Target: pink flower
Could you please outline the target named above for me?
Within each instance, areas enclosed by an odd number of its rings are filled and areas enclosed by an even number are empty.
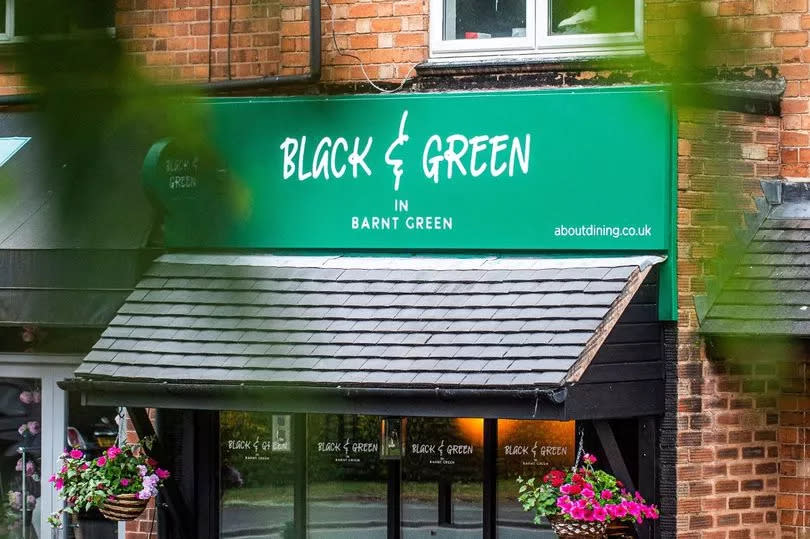
[[[48,482],[52,483],[55,482],[56,478],[56,475],[52,475],[48,480]]]
[[[564,494],[573,495],[579,494],[581,492],[581,488],[579,485],[569,484],[565,484],[560,487],[560,491]]]
[[[54,483],[55,488],[57,491],[62,489],[64,485],[64,482],[62,478],[56,478],[55,482]]]
[[[627,511],[624,505],[622,504],[623,505],[608,506],[614,508],[612,516],[615,518],[619,518],[619,519],[624,517],[627,515]]]
[[[593,498],[595,494],[594,491],[587,487],[583,489],[581,494],[586,498]]]
[[[116,499],[115,496],[111,495],[109,495],[108,498],[109,501],[114,501]]]
[[[17,430],[18,434],[22,436],[27,430],[27,425],[28,424],[24,423],[20,425]]]
[[[169,477],[170,473],[166,470],[159,468],[155,469],[155,473],[158,477],[159,479],[163,480]]]
[[[77,449],[72,449],[69,454],[71,458],[76,459],[82,458],[83,456],[83,452]]]
[[[613,495],[611,491],[607,489],[605,489],[600,493],[600,497],[604,500],[608,500],[612,498]]]
[[[657,508],[654,506],[647,506],[642,509],[646,518],[653,519],[657,519],[659,518],[659,514]]]
[[[79,468],[83,471],[88,469],[89,467],[89,465],[85,462],[84,464],[83,462]]]
[[[569,512],[573,506],[568,496],[560,496],[556,502],[557,507],[561,509],[561,511],[565,513]]]
[[[22,471],[22,459],[18,459],[15,466],[15,471]]]
[[[585,510],[582,508],[578,507],[574,507],[570,512],[571,517],[575,520],[584,520],[585,516]]]
[[[107,456],[109,460],[113,460],[114,458],[122,453],[122,451],[119,447],[115,446],[111,446],[113,447],[108,448],[106,452]]]
[[[34,435],[38,434],[40,431],[40,423],[37,421],[30,421],[27,423],[27,427],[33,436]]]
[[[30,404],[34,401],[32,392],[28,391],[22,391],[19,396],[19,400],[23,403],[26,404]]]
[[[36,467],[34,463],[30,461],[26,463],[26,475],[30,477],[34,475],[36,471]]]
[[[605,507],[598,506],[593,509],[593,516],[594,520],[599,521],[604,521],[608,517],[608,513]]]
[[[595,463],[597,461],[596,457],[591,454],[587,453],[583,455],[583,461],[587,462],[591,464]]]
[[[107,461],[106,457],[102,456],[96,460],[96,464],[100,467],[102,467],[106,465]]]
[[[120,481],[120,484],[125,487],[129,485],[130,484],[130,480],[126,478],[122,478]]]
[[[37,404],[41,402],[41,393],[38,391],[33,391],[35,392],[32,392],[33,401],[36,405]]]

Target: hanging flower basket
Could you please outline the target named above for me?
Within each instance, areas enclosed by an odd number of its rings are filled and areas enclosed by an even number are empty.
[[[103,516],[109,520],[116,521],[123,521],[134,520],[143,513],[148,503],[148,499],[138,499],[135,493],[121,494],[112,499],[107,500],[98,508]]]
[[[105,518],[114,521],[133,520],[143,513],[150,499],[156,496],[163,481],[170,476],[169,472],[158,467],[158,463],[148,456],[140,445],[123,444],[109,448],[97,458],[91,458],[78,449],[73,449],[62,454],[57,467],[59,471],[49,479],[65,503],[64,508],[51,515],[48,520],[54,528],[61,526],[63,512],[71,515],[97,508]],[[151,445],[151,438],[144,438],[141,443],[148,449]]]
[[[562,539],[602,539],[606,537],[608,525],[612,523],[640,523],[646,519],[658,519],[658,509],[653,505],[648,505],[638,492],[633,494],[627,491],[622,483],[611,474],[593,467],[596,460],[595,456],[585,453],[582,457],[582,466],[578,454],[574,467],[570,470],[551,469],[539,482],[536,478],[525,479],[518,477],[518,499],[524,510],[534,512],[534,522],[539,525],[547,518],[554,532]],[[583,450],[580,443],[580,455]]]
[[[607,522],[603,521],[584,521],[566,520],[563,516],[548,516],[552,529],[560,539],[602,539],[606,537]]]

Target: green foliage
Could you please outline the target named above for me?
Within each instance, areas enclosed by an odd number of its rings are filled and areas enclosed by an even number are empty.
[[[524,510],[534,512],[534,522],[539,525],[544,517],[561,516],[567,520],[608,522],[612,520],[641,521],[645,518],[658,519],[658,510],[653,505],[648,505],[638,493],[632,495],[625,490],[621,482],[607,472],[592,468],[596,458],[586,453],[583,458],[583,465],[578,469],[549,471],[539,483],[535,478],[524,479],[518,476],[518,500]]]
[[[81,450],[74,449],[61,455],[58,462],[59,471],[49,479],[65,503],[64,508],[50,516],[48,520],[55,527],[60,526],[62,513],[75,514],[99,507],[109,500],[124,494],[136,494],[141,499],[147,499],[157,493],[156,489],[169,474],[164,470],[157,467],[157,462],[146,455],[141,446],[124,444],[120,447],[115,446],[110,448],[101,456],[95,459],[88,459]],[[151,447],[152,439],[143,439],[143,447]]]

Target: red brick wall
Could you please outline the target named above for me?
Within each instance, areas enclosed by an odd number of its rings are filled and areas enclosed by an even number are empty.
[[[126,539],[157,539],[158,533],[158,525],[155,504],[153,498],[149,503],[143,514],[134,520],[126,522]],[[128,416],[127,417],[127,439],[128,443],[136,443],[138,440],[138,436]],[[155,415],[155,410],[151,409],[149,416],[154,423]]]
[[[759,193],[759,177],[776,174],[779,166],[779,118],[709,110],[686,109],[680,111],[679,138],[678,263],[679,267],[678,426],[678,537],[692,539],[744,539],[777,537],[778,454],[777,374],[769,367],[770,357],[763,357],[760,363],[742,364],[723,357],[711,361],[699,336],[693,296],[705,292],[705,275],[715,273],[718,247],[728,241],[731,227],[741,226],[740,207],[752,208],[751,199],[744,193]],[[726,195],[738,195],[731,207]]]
[[[810,398],[808,382],[809,375],[806,357],[803,361],[799,360],[790,380],[785,383],[782,396],[779,400],[779,426],[780,462],[778,507],[781,537],[787,539],[807,538],[810,533],[810,455],[807,438],[810,434]]]
[[[135,63],[147,74],[158,79],[177,81],[199,81],[257,77],[279,74],[281,56],[280,49],[281,5],[277,0],[233,0],[230,8],[228,0],[213,0],[213,9],[210,9],[209,0],[117,0],[116,32]]]

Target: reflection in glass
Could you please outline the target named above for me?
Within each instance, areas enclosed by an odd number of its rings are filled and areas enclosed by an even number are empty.
[[[540,478],[553,468],[570,468],[573,464],[576,454],[574,439],[575,435],[575,422],[523,420],[508,420],[498,419],[497,479],[497,534],[499,538],[510,539],[523,539],[552,538],[556,537],[548,526],[537,527],[532,521],[534,515],[524,511],[517,501],[518,489],[516,482],[518,476]]]
[[[0,488],[6,498],[0,500],[4,517],[0,531],[0,537],[32,539],[40,536],[40,511],[41,427],[41,406],[39,381],[22,379],[0,379],[0,482]]]
[[[81,402],[81,395],[72,391],[68,396],[68,402],[66,440],[69,447],[79,449],[89,457],[94,458],[101,456],[107,449],[116,443],[119,431],[118,416],[118,409],[114,407],[83,406]],[[82,535],[82,539],[114,539],[118,538],[117,524],[104,518],[99,511],[94,509],[79,516]]]
[[[308,473],[307,496],[308,537],[315,539],[355,539],[359,537],[385,537],[387,528],[387,463],[380,458],[381,417],[375,416],[328,415],[309,415],[308,420]]]
[[[276,539],[287,537],[293,526],[294,472],[293,453],[283,447],[279,450],[274,450],[274,444],[278,447],[279,439],[273,437],[274,426],[283,425],[283,436],[290,436],[289,415],[280,421],[268,413],[225,411],[220,413],[221,489],[221,536],[232,538],[247,538],[260,537]]]
[[[635,27],[634,10],[634,0],[551,0],[550,4],[549,31],[551,35],[582,34],[604,34],[628,32],[633,32]]]
[[[435,537],[452,538],[480,538],[483,532],[482,511],[483,477],[483,420],[472,418],[409,418],[407,424],[407,449],[402,461],[402,538],[407,539]]]
[[[467,39],[484,39],[506,37],[526,37],[526,0],[445,0],[445,25],[443,36],[444,40]]]

